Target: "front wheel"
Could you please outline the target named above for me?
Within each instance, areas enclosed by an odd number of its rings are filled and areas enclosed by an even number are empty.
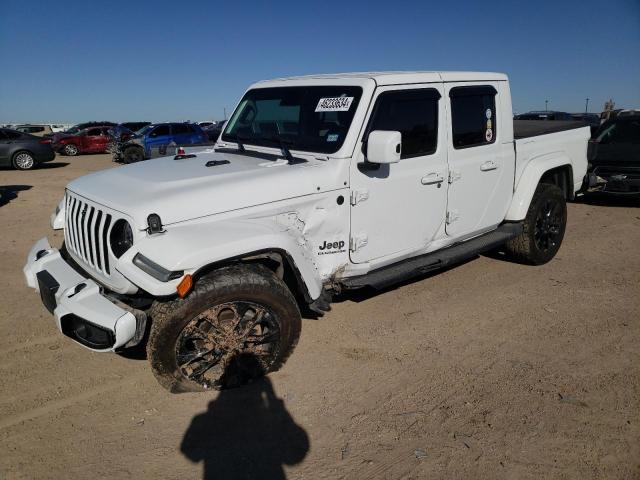
[[[523,225],[523,232],[517,237],[509,241],[506,245],[507,253],[515,260],[519,262],[534,265],[541,265],[550,261],[557,253],[561,245],[566,228],[567,214],[566,201],[562,190],[554,184],[540,183],[537,187],[533,197]]]
[[[143,152],[141,148],[133,147],[129,147],[124,151],[123,156],[123,160],[125,164],[129,164],[138,162],[144,160],[144,156]]]
[[[154,303],[150,312],[152,324],[146,352],[154,374],[161,385],[173,393],[237,387],[280,368],[294,349],[300,335],[301,317],[296,301],[285,284],[268,269],[260,265],[234,265],[216,270],[200,278],[187,298]]]

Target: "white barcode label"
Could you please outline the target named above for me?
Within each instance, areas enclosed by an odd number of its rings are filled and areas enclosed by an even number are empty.
[[[318,103],[315,112],[345,111],[348,111],[352,102],[355,97],[332,97],[328,98],[321,98]]]

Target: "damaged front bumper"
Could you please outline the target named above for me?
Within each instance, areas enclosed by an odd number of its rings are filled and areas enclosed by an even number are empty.
[[[111,301],[102,292],[102,287],[94,281],[81,275],[66,262],[58,249],[52,248],[46,238],[42,238],[32,247],[23,270],[28,286],[37,290],[45,307],[54,315],[58,328],[62,333],[84,346],[95,351],[114,351],[119,348],[132,346],[139,342],[145,327],[144,320]]]

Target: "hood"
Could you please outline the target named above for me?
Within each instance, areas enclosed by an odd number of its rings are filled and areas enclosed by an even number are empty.
[[[347,184],[349,161],[342,159],[320,160],[307,157],[308,161],[289,165],[284,159],[273,160],[268,157],[222,153],[207,150],[196,153],[196,157],[176,160],[172,157],[163,157],[98,172],[74,180],[66,187],[71,191],[99,204],[121,212],[131,217],[139,229],[147,228],[147,216],[154,212],[159,215],[164,225],[282,200],[343,188]]]

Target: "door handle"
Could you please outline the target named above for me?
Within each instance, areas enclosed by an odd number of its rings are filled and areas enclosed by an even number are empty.
[[[488,171],[495,170],[499,167],[498,166],[496,162],[490,160],[490,161],[485,162],[480,166],[480,170],[483,171]]]
[[[436,172],[432,172],[427,175],[423,177],[422,176],[421,183],[424,185],[429,185],[442,183],[444,181],[444,177]]]

